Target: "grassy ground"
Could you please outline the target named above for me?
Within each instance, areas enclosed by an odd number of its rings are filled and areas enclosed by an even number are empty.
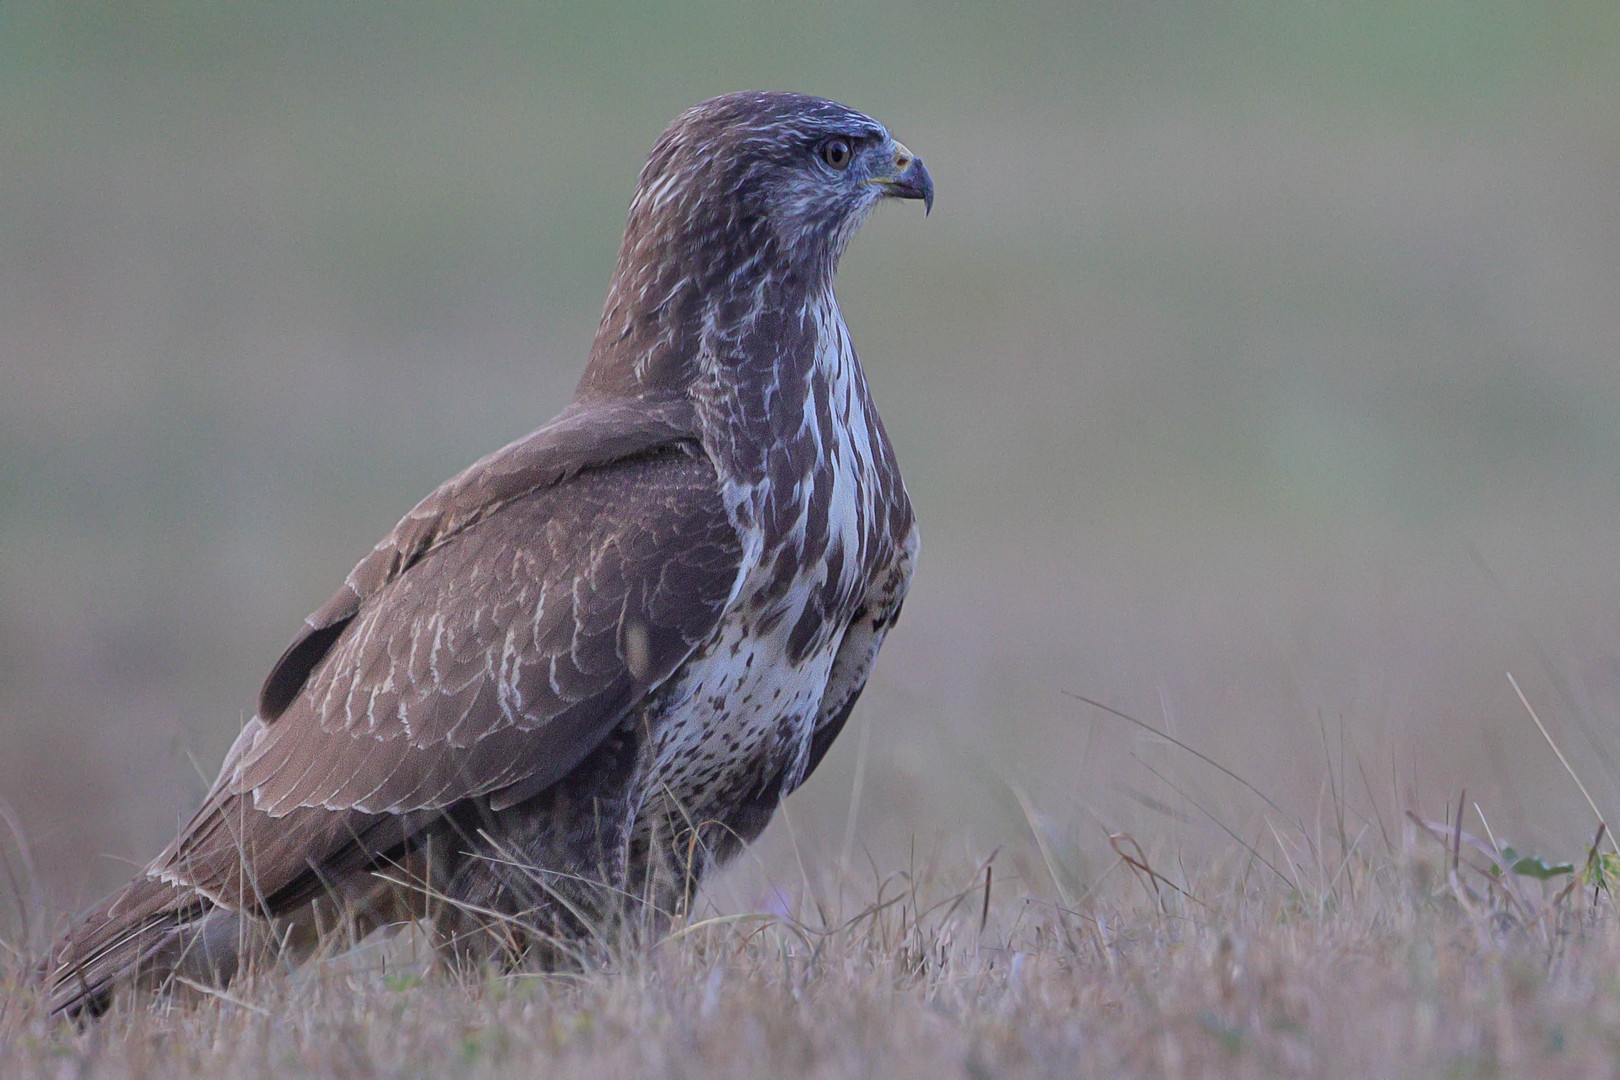
[[[1392,845],[1316,836],[1275,820],[1269,853],[1257,847],[1190,867],[1169,850],[1146,850],[1127,834],[1110,839],[1116,860],[1087,885],[1045,840],[983,860],[919,855],[891,873],[847,871],[836,880],[773,889],[759,911],[703,912],[652,947],[619,947],[586,974],[454,977],[435,967],[414,927],[287,970],[264,971],[219,993],[124,1000],[86,1031],[46,1018],[16,956],[7,959],[0,1025],[0,1075],[104,1077],[602,1077],[1377,1076],[1612,1076],[1620,1049],[1620,931],[1600,875],[1614,864],[1602,858],[1548,880],[1490,870],[1507,863],[1488,839],[1414,819]]]

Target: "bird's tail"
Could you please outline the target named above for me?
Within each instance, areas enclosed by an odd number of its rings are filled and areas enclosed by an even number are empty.
[[[57,943],[50,957],[46,989],[52,1014],[98,1014],[106,1008],[114,988],[122,982],[161,984],[176,973],[221,983],[233,974],[239,958],[238,916],[192,888],[143,874],[95,909]]]

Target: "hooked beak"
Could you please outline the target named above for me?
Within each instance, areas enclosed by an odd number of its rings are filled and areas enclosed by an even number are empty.
[[[899,142],[895,142],[892,172],[886,176],[875,176],[870,182],[881,184],[887,196],[908,199],[922,199],[925,205],[925,217],[931,210],[934,194],[933,182],[921,159]]]

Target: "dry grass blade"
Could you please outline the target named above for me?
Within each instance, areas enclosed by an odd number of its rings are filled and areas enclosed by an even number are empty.
[[[269,1010],[228,992],[183,976],[176,974],[171,977],[173,982],[186,987],[198,993],[265,1017],[273,1015]]]
[[[980,934],[983,934],[987,926],[990,912],[992,888],[992,868],[988,860],[985,867],[983,904],[978,929]]]
[[[1529,702],[1526,696],[1511,673],[1507,673],[1507,677],[1516,694],[1545,740],[1576,785],[1597,820],[1606,826],[1606,820],[1585,785]],[[1620,855],[1620,844],[1610,831],[1611,846],[1616,855]]]
[[[1296,883],[1287,875],[1217,816],[1149,764],[1133,754],[1134,759],[1162,782],[1168,786],[1187,802],[1202,813],[1225,834],[1292,889],[1297,889]]]
[[[1065,879],[1065,874],[1052,849],[1045,831],[1038,819],[1038,814],[1029,798],[1020,785],[1014,784],[1012,790],[1021,807],[1038,850],[1064,907],[1073,910],[1076,906]]]
[[[1182,741],[1141,720],[1122,711],[1082,695],[1064,690],[1065,695],[1124,720],[1177,747],[1232,779],[1249,791],[1303,835],[1308,835],[1303,825],[1287,813],[1270,797],[1249,781],[1234,771]]]
[[[1143,876],[1151,883],[1155,897],[1159,897],[1158,888],[1161,883],[1176,893],[1201,906],[1208,906],[1201,900],[1152,868],[1139,842],[1132,835],[1121,833],[1108,834],[1109,843],[1117,855],[1135,872]],[[1131,851],[1126,851],[1126,845],[1130,847]]]
[[[749,913],[745,912],[711,917],[683,926],[669,933],[655,944],[653,948],[659,948],[681,940],[694,933],[709,928],[755,922],[773,923],[782,921],[780,916],[770,913]]]

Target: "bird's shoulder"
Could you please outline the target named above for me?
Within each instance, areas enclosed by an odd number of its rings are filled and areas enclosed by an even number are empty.
[[[260,693],[258,716],[267,723],[280,715],[293,700],[316,665],[361,610],[363,604],[399,578],[429,554],[526,495],[564,484],[579,473],[669,446],[681,446],[698,453],[698,426],[691,404],[684,396],[671,395],[574,403],[546,425],[473,463],[420,500],[354,568],[327,602],[311,614],[267,676]]]

